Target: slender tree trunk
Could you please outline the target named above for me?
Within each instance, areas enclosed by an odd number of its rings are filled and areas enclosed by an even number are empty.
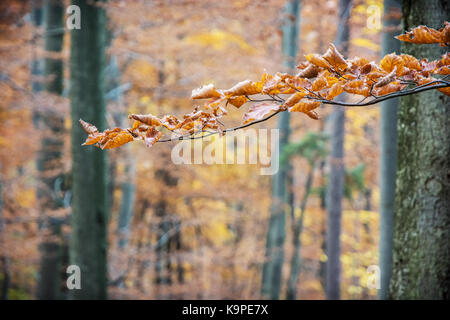
[[[105,10],[99,5],[102,1],[75,0],[73,4],[79,6],[81,11],[81,29],[72,29],[70,70],[71,76],[71,106],[72,128],[72,178],[73,182],[72,219],[72,233],[70,254],[72,264],[79,266],[81,270],[81,290],[71,290],[72,298],[77,299],[106,299],[107,295],[107,228],[108,214],[109,210],[107,204],[107,161],[106,152],[94,147],[85,147],[81,146],[86,134],[78,123],[79,118],[95,124],[101,131],[106,128],[104,85],[106,25]]]
[[[286,184],[286,178],[288,174],[289,164],[284,164],[280,163],[279,170],[272,178],[272,196],[271,213],[269,223],[266,245],[265,262],[263,267],[262,290],[262,295],[275,299],[279,299],[282,277],[282,268],[284,257],[285,225]],[[291,0],[286,4],[285,11],[286,16],[284,20],[283,33],[283,41],[282,48],[284,56],[284,68],[292,71],[295,67],[295,62],[298,44],[300,0]],[[284,112],[279,116],[278,126],[280,130],[280,136],[279,147],[282,151],[289,139],[289,126],[290,116],[288,112]]]
[[[61,298],[60,288],[62,279],[60,271],[62,267],[61,234],[60,229],[62,220],[50,216],[52,211],[63,207],[63,197],[59,186],[63,183],[63,163],[62,165],[64,122],[63,116],[52,110],[46,109],[39,113],[39,127],[43,135],[41,142],[41,148],[38,154],[38,168],[39,176],[38,197],[41,207],[43,222],[43,241],[40,246],[41,258],[37,289],[37,299],[56,299]],[[63,45],[63,5],[60,1],[46,0],[45,3],[43,19],[45,28],[45,50],[49,53],[60,53]],[[45,90],[56,95],[61,95],[63,88],[63,63],[61,59],[56,58],[46,58],[44,62]]]
[[[2,276],[2,281],[0,291],[0,300],[7,300],[11,277],[10,276],[9,259],[8,254],[6,251],[6,246],[5,242],[6,234],[6,227],[3,209],[3,189],[2,170],[2,166],[0,162],[0,247],[1,251],[0,260],[0,264]]]
[[[379,299],[387,299],[389,284],[392,272],[393,229],[395,183],[397,148],[397,117],[398,99],[391,99],[381,103],[381,129],[380,180],[380,224],[379,255],[381,278],[381,287],[378,293]],[[382,46],[381,57],[393,52],[400,53],[400,42],[393,37],[399,33],[400,20],[394,13],[399,13],[401,6],[400,0],[384,0],[384,18],[382,40]]]
[[[286,298],[289,300],[295,300],[297,293],[297,284],[299,276],[300,271],[301,259],[301,236],[303,228],[303,224],[306,208],[307,202],[311,191],[314,175],[315,168],[315,164],[312,164],[306,181],[305,188],[305,193],[301,203],[301,215],[297,222],[293,218],[291,223],[296,223],[293,228],[293,238],[294,252],[293,256],[291,260],[290,271],[287,287]]]
[[[339,108],[331,114],[332,127],[331,132],[330,172],[329,181],[327,189],[327,210],[328,214],[327,221],[327,241],[326,245],[327,249],[326,288],[326,299],[340,299],[340,254],[341,250],[340,245],[342,205],[342,200],[344,188],[344,150],[345,120],[345,108]],[[338,30],[335,40],[335,44],[344,56],[348,56],[349,34],[349,20],[352,4],[352,0],[339,0],[339,11]]]
[[[398,116],[398,154],[395,204],[393,269],[390,287],[390,299],[450,299],[450,142],[450,98],[436,90],[401,98]],[[439,29],[450,15],[450,3],[444,0],[406,1],[402,1],[403,18],[403,27],[405,31],[420,24]],[[420,58],[437,59],[448,49],[435,45],[418,45],[402,43],[402,51]]]

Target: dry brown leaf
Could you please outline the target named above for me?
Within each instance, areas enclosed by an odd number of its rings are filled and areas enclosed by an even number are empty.
[[[337,71],[345,71],[348,67],[348,65],[346,61],[342,55],[336,48],[333,43],[330,43],[329,49],[327,51],[322,57]]]
[[[220,98],[221,94],[216,90],[213,84],[209,84],[199,88],[193,90],[191,95],[191,99],[199,99],[216,98]]]
[[[157,126],[161,125],[161,123],[160,119],[150,114],[145,115],[139,114],[131,114],[128,116],[130,120],[131,119],[137,120],[141,122],[150,126]]]
[[[91,134],[98,133],[98,129],[93,125],[81,119],[79,119],[79,121],[83,129],[86,133]]]
[[[307,54],[309,55],[305,55],[305,57],[309,62],[318,67],[327,69],[330,67],[326,60],[321,56],[317,54]]]
[[[286,100],[284,104],[286,107],[290,107],[294,105],[298,102],[304,97],[308,94],[307,93],[306,91],[302,92],[297,92],[292,95]]]
[[[151,147],[152,146],[161,138],[162,134],[162,133],[153,127],[149,127],[151,128],[148,128],[147,132],[146,132],[144,140],[147,147]]]
[[[306,68],[302,70],[297,73],[296,77],[303,78],[313,78],[317,76],[320,70],[320,68],[312,64],[309,64]]]
[[[432,28],[422,25],[419,26],[414,28],[410,31],[400,35],[396,36],[397,39],[402,41],[407,42],[418,44],[424,44],[441,43],[441,32]]]
[[[255,83],[250,80],[246,80],[236,84],[236,85],[229,89],[222,92],[226,95],[230,97],[233,96],[252,95],[256,94],[261,93],[262,89],[262,86],[258,84],[260,83]]]
[[[280,109],[280,105],[272,103],[266,102],[262,103],[256,104],[252,104],[248,111],[244,116],[243,119],[243,123],[245,124],[250,122],[259,120],[263,119],[266,115],[273,111],[277,111]]]

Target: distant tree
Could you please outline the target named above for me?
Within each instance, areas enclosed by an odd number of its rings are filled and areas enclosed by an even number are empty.
[[[327,216],[327,239],[326,246],[327,254],[326,277],[326,295],[327,299],[340,299],[340,256],[341,250],[340,241],[341,227],[342,201],[344,189],[344,177],[345,173],[344,162],[345,113],[345,108],[339,108],[333,112],[331,122],[331,134],[330,139],[331,147],[329,165],[330,170],[329,181],[327,189],[326,203],[328,215]],[[339,0],[339,17],[337,34],[335,40],[336,46],[340,48],[344,55],[348,55],[349,37],[349,20],[352,7],[352,0]]]
[[[282,278],[282,268],[284,260],[284,245],[286,229],[285,221],[287,196],[286,189],[287,178],[290,167],[289,163],[280,163],[278,172],[272,178],[272,200],[270,217],[267,235],[265,261],[263,268],[262,289],[262,294],[273,299],[278,299],[280,294]],[[286,4],[285,11],[286,16],[283,22],[283,38],[282,49],[284,57],[284,66],[286,70],[293,70],[295,67],[295,60],[298,49],[299,25],[299,17],[301,5],[299,0],[291,0]],[[289,128],[290,116],[287,112],[280,116],[278,124],[280,131],[280,136],[279,147],[281,151],[289,140]]]
[[[61,114],[43,105],[43,111],[39,111],[38,126],[43,133],[37,162],[40,180],[38,187],[38,197],[42,211],[44,239],[41,245],[41,262],[38,280],[38,288],[37,295],[38,299],[61,299],[61,264],[62,260],[61,229],[62,219],[51,217],[51,211],[63,208],[63,199],[61,189],[63,182],[63,172],[64,118]],[[61,54],[64,34],[63,21],[64,10],[62,2],[51,0],[46,0],[43,12],[43,19],[45,30],[45,49],[48,54]],[[46,79],[43,89],[52,94],[61,95],[63,91],[63,63],[61,58],[47,57],[44,62],[44,75]]]

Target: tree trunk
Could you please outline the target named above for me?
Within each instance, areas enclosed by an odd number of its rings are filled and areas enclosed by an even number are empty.
[[[106,18],[104,9],[99,5],[100,1],[77,0],[72,3],[79,6],[81,11],[81,29],[72,29],[70,71],[71,77],[72,156],[72,183],[73,189],[72,214],[71,263],[80,267],[81,271],[81,290],[72,290],[71,294],[73,299],[107,299],[107,223],[109,210],[107,204],[107,161],[106,152],[94,147],[85,147],[81,146],[86,135],[78,122],[80,118],[96,125],[101,131],[106,128],[105,111],[104,82],[105,62]]]
[[[389,284],[392,272],[393,229],[394,206],[395,184],[397,149],[397,117],[398,99],[391,99],[381,103],[381,126],[380,176],[380,220],[379,259],[380,271],[381,275],[380,288],[378,295],[379,299],[387,299]],[[400,53],[400,42],[394,36],[400,34],[399,30],[400,20],[394,13],[400,11],[401,5],[400,0],[384,0],[384,18],[382,40],[382,46],[381,57],[392,52]]]
[[[289,164],[280,163],[278,172],[272,177],[272,197],[271,212],[267,236],[266,245],[265,262],[263,268],[262,291],[262,295],[274,299],[278,299],[280,294],[282,275],[282,268],[284,257],[285,223],[286,185],[286,178],[288,174]],[[286,4],[285,11],[286,16],[284,20],[283,33],[283,41],[282,48],[284,56],[284,66],[286,70],[294,70],[298,43],[300,0],[291,0]],[[279,117],[278,125],[280,132],[279,150],[283,150],[289,139],[289,128],[290,114],[287,112],[282,112]]]
[[[37,161],[39,174],[38,197],[41,207],[42,224],[44,235],[44,239],[40,246],[41,256],[40,269],[37,287],[37,298],[47,300],[61,298],[60,288],[62,279],[60,271],[62,267],[61,235],[60,228],[63,220],[51,217],[51,212],[63,207],[63,197],[60,189],[63,179],[63,166],[62,161],[63,149],[64,117],[49,108],[39,113],[38,125],[43,135]],[[45,50],[49,53],[61,53],[64,34],[63,29],[63,20],[64,10],[63,5],[60,1],[46,0],[45,3],[43,19],[45,27]],[[63,64],[62,59],[46,58],[44,64],[44,75],[46,79],[44,89],[50,93],[61,95],[63,88]]]
[[[293,228],[293,238],[294,252],[293,256],[291,260],[290,271],[287,288],[286,297],[289,300],[295,300],[297,292],[297,283],[299,276],[300,271],[301,255],[301,236],[303,228],[303,224],[306,208],[307,203],[311,190],[313,182],[315,167],[315,163],[312,163],[306,182],[305,187],[305,193],[300,207],[301,215],[298,221],[292,219],[292,223],[296,223]],[[291,216],[295,217],[294,215]]]
[[[342,200],[344,188],[344,145],[345,123],[345,108],[339,108],[331,114],[332,127],[331,132],[330,172],[329,181],[327,189],[327,210],[328,214],[327,221],[327,242],[326,246],[327,250],[326,287],[326,299],[340,299],[340,240],[341,228]],[[349,34],[349,20],[352,4],[352,0],[339,0],[339,13],[338,30],[335,40],[335,44],[344,56],[348,56]]]
[[[2,277],[1,287],[0,292],[0,300],[7,300],[11,277],[10,276],[9,259],[8,254],[6,251],[6,246],[5,242],[6,234],[6,227],[3,209],[3,193],[2,166],[0,162],[0,250],[1,248],[0,262]]]
[[[450,136],[450,99],[438,91],[434,90],[401,98],[398,116],[398,154],[395,204],[393,269],[390,287],[390,297],[394,299],[450,299],[450,144],[448,140]],[[402,2],[403,18],[403,27],[405,31],[420,24],[439,29],[450,15],[450,4],[445,0],[411,1]],[[402,43],[402,51],[420,58],[437,59],[448,50],[436,45],[419,45]]]

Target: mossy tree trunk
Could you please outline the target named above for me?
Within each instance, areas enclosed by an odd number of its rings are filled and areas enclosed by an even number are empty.
[[[107,161],[106,152],[94,147],[85,147],[81,146],[86,136],[78,122],[80,118],[96,125],[100,131],[106,128],[104,80],[105,66],[106,23],[105,11],[100,1],[76,0],[71,3],[80,7],[81,15],[81,29],[72,29],[70,66],[71,80],[71,90],[70,94],[71,102],[72,132],[72,188],[73,192],[72,207],[72,232],[70,254],[71,263],[80,267],[81,273],[81,290],[71,290],[71,298],[78,299],[105,299],[107,295],[107,223],[109,209],[107,203]]]
[[[395,207],[393,271],[390,286],[390,297],[394,299],[450,299],[450,293],[450,113],[450,99],[438,91],[434,90],[401,98],[398,116],[398,154]],[[403,17],[403,26],[405,30],[422,24],[435,28],[440,28],[449,16],[450,2],[443,0],[415,1],[409,0],[402,3]],[[437,45],[417,45],[404,43],[401,51],[421,58],[436,59],[448,50]]]

